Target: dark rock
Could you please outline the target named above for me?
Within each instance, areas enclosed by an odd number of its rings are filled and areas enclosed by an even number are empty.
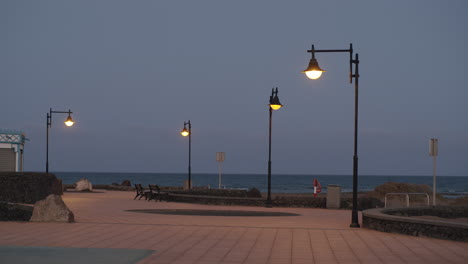
[[[65,204],[60,196],[51,194],[46,199],[39,201],[35,203],[33,212],[30,221],[35,222],[65,222],[69,223],[74,222],[74,215]]]
[[[128,180],[124,180],[123,182],[122,180],[121,186],[125,186],[130,187],[131,186],[131,182]]]
[[[119,184],[114,182],[115,183],[110,184],[113,186],[121,186]]]

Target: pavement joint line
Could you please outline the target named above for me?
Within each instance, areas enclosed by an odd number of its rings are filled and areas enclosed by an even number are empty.
[[[350,244],[348,240],[343,236],[342,232],[339,232],[339,234],[342,240],[347,246],[358,261],[361,262],[360,258],[359,260],[359,255],[357,254],[356,253],[353,248]]]
[[[250,255],[251,255],[251,253],[253,249],[257,243],[258,242],[258,238],[259,238],[261,234],[264,230],[260,230],[257,234],[255,238],[255,241],[254,241],[252,246],[251,246],[242,262],[243,263],[245,263]]]
[[[312,239],[309,231],[307,231],[307,233],[309,241],[309,245],[312,257],[312,263],[316,263],[316,261],[313,247],[312,246]]]
[[[325,237],[326,240],[331,251],[335,261],[338,263],[339,263],[339,258],[336,256],[335,251],[331,243],[330,244],[330,240],[329,237],[325,231],[324,229],[322,232]]]
[[[167,246],[166,249],[162,250],[157,251],[158,255],[162,255],[167,252],[174,246],[179,242],[175,240],[174,242]],[[189,235],[187,236],[189,237],[195,232],[199,230],[191,230]],[[176,236],[171,237],[174,238],[174,241]],[[178,232],[182,230],[183,228],[182,229],[178,231]],[[166,242],[168,241],[163,241]]]
[[[380,263],[385,263],[384,259],[382,259],[382,257],[378,254],[377,253],[362,236],[360,233],[361,232],[356,232],[355,234],[364,245],[366,245],[367,249],[368,247],[369,249],[377,258],[378,259],[382,262]]]
[[[454,250],[453,248],[454,246],[459,247],[455,245],[453,245],[450,247],[448,247],[445,243],[441,243],[441,240],[436,240],[436,242],[438,245],[438,247],[443,247],[447,250],[452,252],[452,254],[454,254],[458,256],[463,259],[466,258],[468,258],[468,253],[465,257],[464,255],[459,253],[458,250]]]
[[[275,230],[275,234],[270,248],[269,247],[267,263],[270,263],[271,262],[271,258],[272,254],[271,254],[273,250],[274,246],[275,245],[278,233],[278,230]]]
[[[202,261],[202,260],[207,254],[208,253],[224,239],[231,233],[234,228],[229,228],[228,230],[224,231],[223,235],[221,236],[216,240],[217,242],[211,245],[208,250],[205,251],[204,254],[201,255],[200,258],[197,259],[197,261]]]
[[[245,229],[243,233],[236,239],[236,241],[231,247],[224,255],[221,260],[222,262],[226,257],[233,249],[239,242],[243,236],[247,233],[247,229]]]

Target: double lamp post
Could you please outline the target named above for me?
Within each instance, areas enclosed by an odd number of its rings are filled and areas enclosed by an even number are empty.
[[[359,58],[357,53],[353,59],[353,48],[351,43],[349,49],[327,50],[316,50],[313,44],[311,50],[306,51],[311,53],[312,57],[306,70],[303,71],[309,79],[317,79],[326,71],[320,68],[317,61],[315,57],[315,53],[349,53],[349,82],[352,83],[354,78],[354,89],[355,93],[354,100],[354,142],[353,165],[353,193],[352,198],[353,202],[352,211],[352,221],[350,227],[356,228],[360,227],[358,219],[357,189],[358,181],[358,156],[357,152],[358,140],[358,100],[359,68]],[[353,64],[354,66],[354,72],[353,69]]]
[[[283,106],[280,102],[277,93],[278,95],[278,88],[272,88],[272,93],[269,100],[269,141],[268,162],[268,187],[267,198],[265,206],[270,208],[272,207],[271,194],[271,158],[272,126],[272,114],[273,110],[278,110]]]

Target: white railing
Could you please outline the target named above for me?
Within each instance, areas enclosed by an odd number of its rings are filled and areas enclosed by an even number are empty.
[[[386,193],[385,196],[385,208],[387,208],[387,196],[390,195],[405,195],[406,197],[406,206],[409,207],[410,203],[409,195],[425,195],[427,199],[427,204],[429,207],[429,195],[426,193]]]

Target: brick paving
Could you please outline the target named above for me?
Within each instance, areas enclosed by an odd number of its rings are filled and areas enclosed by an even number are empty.
[[[55,247],[154,249],[155,253],[137,264],[162,263],[189,264],[240,263],[279,263],[283,264],[320,263],[468,263],[468,243],[379,232],[362,228],[354,229],[349,228],[351,212],[347,210],[307,209],[299,208],[268,208],[233,206],[208,206],[204,205],[133,200],[134,194],[130,192],[104,191],[98,193],[65,193],[63,199],[75,215],[76,223],[69,224],[63,223],[0,222],[0,245]],[[301,214],[298,216],[262,217],[157,215],[124,211],[131,209],[185,209],[275,211]]]

